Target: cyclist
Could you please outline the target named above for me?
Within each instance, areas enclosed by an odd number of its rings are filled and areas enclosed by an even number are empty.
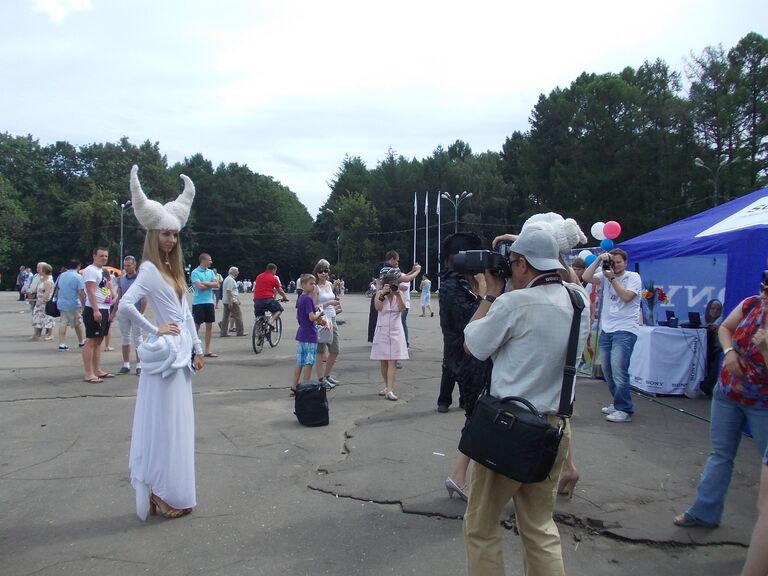
[[[275,299],[275,292],[280,293],[282,300],[287,303],[288,299],[281,285],[275,274],[277,267],[274,263],[269,263],[264,271],[256,277],[253,286],[253,290],[254,312],[256,317],[263,315],[264,311],[268,310],[272,313],[270,327],[275,329],[275,323],[284,309],[280,303]]]

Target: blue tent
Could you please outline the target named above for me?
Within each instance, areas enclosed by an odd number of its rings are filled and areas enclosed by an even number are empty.
[[[744,298],[757,293],[763,270],[768,268],[768,187],[624,242],[618,246],[628,253],[631,270],[633,262],[638,264],[644,284],[652,280],[670,294],[673,308],[682,317],[689,310],[703,311],[705,301],[715,296],[723,301],[726,315]]]

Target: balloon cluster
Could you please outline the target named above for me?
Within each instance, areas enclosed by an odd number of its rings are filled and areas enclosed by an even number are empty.
[[[621,232],[621,225],[617,222],[612,220],[607,222],[597,222],[593,224],[590,231],[593,237],[600,241],[600,248],[605,251],[611,250],[614,246],[613,240],[617,238]],[[585,265],[588,266],[592,264],[597,257],[586,249],[579,253],[579,257],[585,261]]]

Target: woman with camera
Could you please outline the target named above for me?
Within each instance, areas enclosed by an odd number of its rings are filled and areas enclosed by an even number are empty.
[[[768,306],[768,271],[760,285],[760,294],[745,299],[734,309],[722,323],[718,331],[719,340],[723,350],[723,361],[718,381],[712,398],[710,429],[711,450],[698,485],[694,504],[686,511],[675,518],[674,522],[677,526],[714,528],[720,523],[736,454],[745,424],[749,425],[755,445],[762,459],[768,447],[768,369],[756,335],[765,328],[766,310]]]
[[[401,317],[402,312],[405,308],[405,302],[401,291],[398,287],[398,281],[401,275],[398,269],[384,268],[381,273],[382,287],[373,295],[374,305],[377,315],[377,320],[374,333],[370,359],[380,361],[380,367],[385,386],[377,393],[391,401],[399,400],[394,391],[396,376],[396,364],[398,360],[404,360],[409,358]]]

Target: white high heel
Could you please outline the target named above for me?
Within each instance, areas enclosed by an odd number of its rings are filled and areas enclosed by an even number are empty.
[[[456,493],[462,500],[466,501],[468,500],[467,496],[464,491],[464,488],[459,486],[451,477],[448,477],[445,482],[445,486],[448,492],[450,498],[452,499],[454,493]]]

